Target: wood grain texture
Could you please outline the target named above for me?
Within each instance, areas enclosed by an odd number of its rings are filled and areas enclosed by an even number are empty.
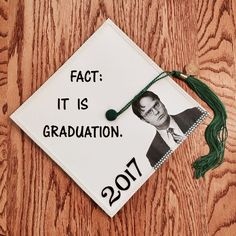
[[[162,0],[158,1],[146,0],[79,0],[33,0],[0,0],[0,235],[138,235],[179,235],[183,236],[216,235],[236,235],[236,101],[236,30],[236,4],[234,0]],[[182,69],[184,65],[192,61],[200,67],[199,75],[221,98],[227,108],[229,136],[227,143],[224,163],[220,167],[209,173],[202,179],[194,181],[191,163],[199,156],[205,154],[208,150],[203,137],[206,126],[210,121],[209,117],[172,156],[140,189],[119,212],[114,218],[110,219],[65,173],[16,126],[9,119],[9,115],[18,107],[58,69],[109,16],[112,20],[159,65],[165,70]],[[183,83],[177,82],[208,110],[210,110]]]

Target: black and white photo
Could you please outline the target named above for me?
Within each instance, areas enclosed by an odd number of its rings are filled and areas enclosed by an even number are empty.
[[[137,100],[133,102],[132,107],[133,113],[143,121],[153,126],[156,130],[156,134],[148,150],[146,155],[152,167],[154,167],[163,156],[171,150],[174,150],[185,138],[188,131],[203,114],[200,108],[198,107],[189,108],[177,114],[173,115],[169,114],[165,106],[160,99],[157,94],[151,91],[145,91]]]

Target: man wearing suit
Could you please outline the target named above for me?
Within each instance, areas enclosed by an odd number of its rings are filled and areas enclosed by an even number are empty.
[[[185,137],[186,133],[193,124],[200,118],[203,113],[196,107],[186,110],[176,115],[169,115],[165,106],[160,100],[158,96],[154,93],[150,91],[146,91],[137,100],[133,102],[132,107],[134,113],[142,120],[152,125],[156,128],[156,134],[152,142],[146,155],[152,167],[154,167],[163,156],[172,150],[174,150]]]

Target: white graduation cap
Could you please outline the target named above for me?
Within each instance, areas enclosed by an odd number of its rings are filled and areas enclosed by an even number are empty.
[[[141,89],[163,70],[158,66],[109,19],[38,89],[38,90],[11,115],[11,119],[71,177],[110,217],[114,216],[117,212],[140,187],[170,155],[179,145],[162,151],[161,156],[154,153],[165,144],[169,148],[168,142],[164,139],[157,139],[158,130],[152,125],[137,117],[130,108],[114,121],[108,121],[105,116],[106,111],[111,108],[118,110],[130,100]],[[190,126],[181,133],[185,135],[182,141],[189,135],[206,116],[207,112],[170,78],[166,77],[152,85],[149,90],[158,96],[172,117],[177,117]],[[187,116],[180,116],[184,111],[198,108],[199,114],[197,118],[189,121]],[[155,157],[149,157],[150,152]]]

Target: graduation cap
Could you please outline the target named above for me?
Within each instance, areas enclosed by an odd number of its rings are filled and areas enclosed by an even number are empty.
[[[12,120],[37,144],[110,216],[114,216],[117,212],[128,200],[164,162],[179,145],[171,149],[163,140],[153,146],[152,143],[156,140],[157,130],[138,119],[129,108],[147,89],[158,95],[173,118],[184,112],[189,114],[193,109],[198,111],[196,119],[190,122],[183,140],[198,126],[207,115],[207,111],[170,78],[172,76],[182,80],[188,84],[214,111],[214,118],[205,131],[206,140],[210,148],[209,154],[201,158],[194,163],[195,177],[203,176],[208,169],[214,168],[222,162],[227,134],[225,108],[216,95],[204,84],[193,76],[186,76],[178,71],[165,72],[154,62],[112,22],[108,19],[44,84],[11,115]],[[111,105],[117,110],[120,104],[124,104],[137,93],[137,95],[119,111],[110,110],[106,113]],[[156,160],[149,160],[149,154],[154,152]],[[189,122],[191,117],[184,116],[184,121]],[[160,144],[164,147],[157,159],[156,153],[161,152]],[[144,87],[143,91],[137,92]]]

